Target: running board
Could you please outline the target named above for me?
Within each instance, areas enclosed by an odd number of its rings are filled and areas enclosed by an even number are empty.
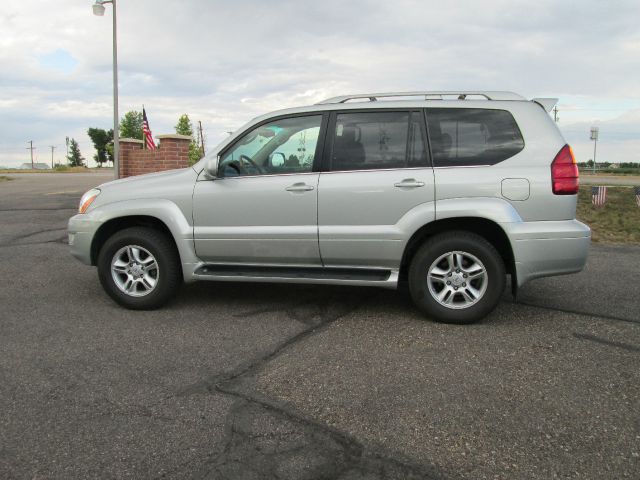
[[[204,280],[250,282],[300,283],[327,284],[358,285],[380,286],[390,288],[396,288],[398,280],[398,271],[383,269],[312,267],[255,266],[238,265],[204,264],[196,269],[194,273],[195,279]]]

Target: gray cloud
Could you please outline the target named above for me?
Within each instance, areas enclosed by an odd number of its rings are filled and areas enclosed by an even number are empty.
[[[193,120],[201,119],[212,144],[253,116],[278,108],[311,103],[338,94],[365,91],[428,89],[506,89],[530,96],[556,96],[578,98],[583,109],[604,99],[615,100],[620,111],[603,126],[602,155],[607,155],[607,140],[617,160],[636,160],[640,135],[636,108],[640,95],[636,87],[640,72],[640,4],[635,1],[505,1],[501,0],[444,2],[399,0],[394,2],[332,1],[181,1],[119,1],[120,105],[121,112],[146,106],[154,134],[171,132],[179,114],[187,112]],[[85,130],[90,126],[111,127],[111,7],[103,18],[91,16],[91,0],[60,0],[56,2],[25,0],[4,5],[0,18],[0,63],[0,164],[21,163],[26,156],[26,140],[33,139],[43,152],[49,143],[63,147],[65,135],[77,137],[86,158],[93,155]],[[559,125],[579,155],[587,155],[589,143],[583,140],[584,127],[600,119],[579,109]],[[57,52],[77,60],[59,69],[52,63]]]

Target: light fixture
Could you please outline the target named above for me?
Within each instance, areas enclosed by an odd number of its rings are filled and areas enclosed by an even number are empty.
[[[105,11],[105,7],[100,3],[97,3],[97,2],[92,6],[93,12],[93,14],[97,16],[104,16]]]

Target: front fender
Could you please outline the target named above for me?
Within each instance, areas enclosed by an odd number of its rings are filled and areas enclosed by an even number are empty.
[[[89,213],[82,215],[81,224],[86,225],[93,224],[96,232],[109,221],[134,216],[146,216],[155,218],[165,224],[171,233],[177,246],[186,280],[189,280],[188,274],[200,261],[195,254],[193,238],[193,226],[190,220],[180,208],[171,200],[150,198],[146,199],[136,199],[119,201],[106,204],[93,209]]]

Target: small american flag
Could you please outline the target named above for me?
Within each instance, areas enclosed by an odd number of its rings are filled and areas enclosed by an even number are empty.
[[[151,150],[155,150],[156,146],[153,139],[151,131],[149,127],[148,121],[144,107],[143,108],[143,134],[145,142],[146,148]]]
[[[603,207],[606,202],[607,186],[592,186],[592,204],[597,207]]]
[[[638,206],[640,207],[640,186],[635,186],[634,189],[635,199]]]

